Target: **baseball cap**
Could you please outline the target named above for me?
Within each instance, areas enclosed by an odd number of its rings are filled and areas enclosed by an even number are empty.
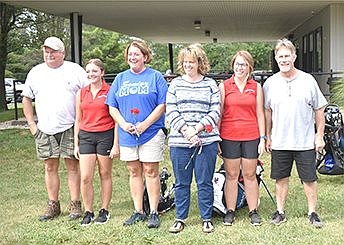
[[[43,46],[46,47],[48,47],[54,50],[59,51],[65,51],[65,47],[63,42],[59,38],[52,36],[53,37],[48,37],[44,42]]]

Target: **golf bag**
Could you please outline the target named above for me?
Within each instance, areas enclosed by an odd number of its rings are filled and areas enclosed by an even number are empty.
[[[175,206],[174,195],[175,189],[175,185],[176,184],[172,183],[168,186],[168,180],[171,176],[172,175],[168,173],[167,168],[163,168],[160,174],[160,197],[158,205],[158,213],[164,213],[166,212]],[[144,185],[143,204],[143,211],[148,215],[150,214],[150,210],[149,199],[146,184]]]
[[[334,104],[330,104],[326,106],[324,113],[325,115],[325,124],[324,137],[325,145],[323,153],[318,153],[317,158],[317,170],[320,174],[331,175],[340,175],[344,174],[344,128],[342,115],[338,106]]]
[[[224,164],[222,163],[219,170],[213,174],[213,178],[214,196],[213,213],[219,215],[223,217],[226,213],[227,210],[224,192],[225,180],[225,173]],[[241,170],[240,172],[238,182],[238,192],[236,206],[236,210],[247,206],[247,202],[246,198],[244,182]],[[264,171],[263,167],[263,163],[258,159],[256,171],[256,175],[258,183],[258,185],[263,184],[273,203],[275,202],[272,196],[264,182],[262,178],[262,172]]]

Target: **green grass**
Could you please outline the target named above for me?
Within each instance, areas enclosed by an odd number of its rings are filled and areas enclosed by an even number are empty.
[[[12,103],[10,104],[8,104],[8,109],[9,110],[0,112],[0,122],[3,122],[16,119],[15,115],[16,112],[14,108],[14,104]],[[20,118],[24,116],[23,114],[22,105],[23,104],[19,103],[17,105],[18,109],[17,107],[18,118]]]
[[[344,176],[331,176],[319,175],[319,195],[318,210],[327,225],[322,229],[316,229],[310,226],[306,217],[307,209],[306,200],[295,170],[291,179],[290,190],[286,206],[287,222],[279,227],[275,227],[269,224],[270,215],[275,211],[275,207],[263,187],[260,188],[261,200],[259,209],[264,224],[260,227],[252,227],[249,222],[246,208],[239,210],[235,224],[231,227],[222,226],[222,219],[218,217],[214,218],[215,232],[205,235],[201,230],[201,222],[196,200],[197,196],[195,186],[193,183],[192,202],[189,217],[184,231],[178,234],[168,234],[168,229],[175,219],[175,211],[173,210],[161,216],[161,225],[159,229],[149,229],[143,223],[128,227],[122,227],[123,221],[132,213],[133,207],[129,192],[128,179],[128,173],[124,163],[116,160],[113,165],[113,196],[110,209],[111,218],[106,225],[93,225],[83,228],[79,226],[79,221],[69,221],[67,217],[66,205],[69,199],[66,180],[66,170],[63,164],[60,165],[61,183],[60,197],[63,215],[53,221],[39,222],[37,217],[45,208],[47,197],[44,181],[44,167],[42,162],[36,159],[33,139],[27,130],[0,130],[0,154],[1,158],[0,185],[0,226],[0,244],[344,244]],[[264,160],[264,179],[270,191],[274,193],[274,184],[269,178],[269,157],[266,153]],[[96,211],[100,208],[99,191],[99,176],[95,174],[95,198],[94,207]],[[168,152],[166,149],[166,160],[161,164],[171,170],[171,164],[168,158]]]

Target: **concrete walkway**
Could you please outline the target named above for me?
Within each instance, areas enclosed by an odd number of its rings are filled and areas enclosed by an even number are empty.
[[[12,120],[4,122],[0,122],[0,130],[9,129],[17,128],[22,129],[28,129],[28,127],[27,122],[25,118],[20,118],[17,120]]]

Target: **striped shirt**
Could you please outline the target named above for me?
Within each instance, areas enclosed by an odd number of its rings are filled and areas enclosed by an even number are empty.
[[[207,145],[217,141],[220,141],[219,132],[217,125],[220,115],[220,94],[216,83],[213,79],[205,77],[200,81],[192,83],[185,80],[181,76],[172,80],[172,81],[168,89],[166,100],[166,124],[170,126],[170,132],[167,145],[177,147],[188,147],[192,144],[182,136],[180,130],[185,125],[190,126],[194,126],[198,123],[201,123],[204,127],[207,125],[211,125],[212,129],[210,133],[203,131],[198,133],[203,145]]]

